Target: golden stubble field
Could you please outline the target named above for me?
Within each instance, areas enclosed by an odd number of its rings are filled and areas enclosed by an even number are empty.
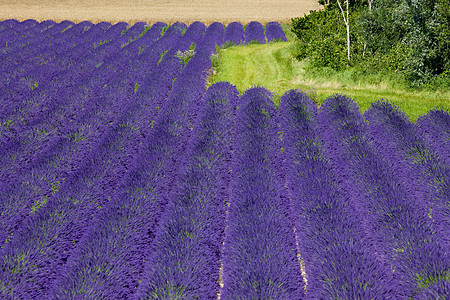
[[[217,21],[227,24],[233,21],[239,21],[245,23],[255,20],[264,23],[271,21],[288,22],[292,17],[301,16],[305,13],[320,8],[317,0],[188,0],[97,0],[0,0],[0,20],[14,18],[22,21],[26,19],[34,19],[40,21],[51,19],[56,21],[69,20],[76,22],[87,20],[94,22],[107,21],[112,23],[123,21],[132,24],[139,21],[150,23],[161,21],[168,23],[179,21],[189,24],[197,20],[208,24]]]

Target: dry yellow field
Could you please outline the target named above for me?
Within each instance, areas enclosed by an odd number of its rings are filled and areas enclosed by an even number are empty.
[[[40,21],[51,19],[56,21],[69,20],[76,22],[87,20],[94,22],[107,21],[112,23],[123,21],[132,24],[139,21],[150,23],[161,21],[168,23],[179,21],[189,24],[195,21],[201,21],[207,24],[217,21],[227,24],[233,21],[239,21],[245,23],[255,20],[264,23],[271,21],[288,22],[292,17],[301,16],[305,13],[320,8],[317,0],[188,0],[92,0],[0,0],[0,20],[14,18],[22,21],[26,19],[34,19]]]

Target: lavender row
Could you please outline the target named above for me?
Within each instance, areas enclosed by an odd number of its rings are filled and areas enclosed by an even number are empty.
[[[117,191],[102,213],[98,216],[81,241],[65,271],[60,274],[52,291],[53,297],[58,298],[85,296],[127,299],[135,292],[143,269],[143,261],[151,254],[149,245],[155,234],[160,217],[167,203],[169,193],[177,174],[179,159],[183,152],[190,134],[187,116],[191,115],[192,102],[199,102],[204,88],[200,80],[205,68],[189,62],[175,83],[166,102],[154,123],[149,124],[151,128],[142,145],[140,154],[134,162]],[[159,66],[165,64],[170,58],[165,58]],[[99,281],[98,285],[91,285],[92,280]],[[155,85],[149,91],[156,89],[158,82],[154,81]],[[161,68],[161,72],[168,71]],[[116,245],[128,245],[120,247]]]
[[[204,36],[197,46],[195,51],[198,55],[196,56],[205,56],[209,57],[213,53],[215,52],[215,47],[217,46],[221,47],[224,34],[224,29],[222,24],[217,22],[213,22],[206,30]]]
[[[9,172],[14,177],[9,180],[12,184],[2,192],[10,201],[3,202],[4,206],[8,206],[13,202],[15,208],[19,203],[23,206],[19,213],[12,208],[6,210],[12,214],[5,214],[3,218],[13,218],[9,221],[4,223],[7,229],[3,233],[7,235],[11,234],[26,215],[29,210],[33,211],[46,203],[45,199],[49,197],[54,185],[63,183],[62,178],[66,178],[77,171],[85,162],[85,158],[104,137],[110,128],[116,126],[117,114],[129,100],[122,82],[118,81],[109,83],[109,88],[90,98],[86,98],[85,102],[80,101],[82,97],[74,97],[74,101],[78,101],[82,103],[73,103],[81,109],[74,107],[67,107],[61,110],[62,116],[48,116],[52,119],[68,120],[65,128],[59,128],[62,132],[56,135],[48,141],[48,145],[44,145],[40,152],[36,153],[30,166],[24,164],[30,164],[29,160],[22,162],[22,168],[30,171],[23,174],[24,169],[16,168]],[[79,117],[69,114],[76,111],[85,113]],[[22,182],[29,182],[32,184],[22,185]],[[7,238],[2,236],[2,242]],[[159,56],[156,52],[154,56]],[[7,184],[6,180],[3,185]]]
[[[46,35],[51,30],[47,30],[54,26],[57,23],[51,20],[46,20],[28,29],[21,34],[17,35],[10,39],[5,47],[0,48],[3,54],[11,53],[13,51],[17,51],[26,47],[30,45],[30,44],[35,45],[36,41],[40,41],[41,36]]]
[[[263,88],[255,87],[246,91],[240,100],[237,116],[232,167],[232,173],[228,219],[223,252],[223,287],[220,292],[220,299],[302,299],[304,295],[299,263],[297,257],[294,233],[289,218],[289,201],[285,192],[281,163],[281,147],[278,132],[278,118],[269,92]]]
[[[195,125],[192,139],[186,152],[178,178],[163,217],[154,242],[155,250],[146,263],[145,273],[136,295],[138,299],[173,297],[207,299],[215,299],[219,290],[219,280],[220,256],[225,224],[226,199],[228,198],[228,188],[230,176],[231,158],[231,141],[233,122],[232,104],[238,97],[238,92],[235,87],[227,83],[218,83],[209,88],[203,99],[203,109]]]
[[[249,23],[248,23],[245,29],[245,44],[257,43],[264,44],[265,42],[264,28],[263,28],[262,24],[258,22],[253,21]]]
[[[306,296],[311,299],[397,299],[396,291],[398,287],[392,280],[391,271],[378,263],[374,248],[364,231],[347,195],[343,194],[337,184],[337,180],[330,171],[331,167],[324,156],[321,143],[316,136],[317,120],[317,109],[307,95],[294,89],[282,95],[280,108],[282,117],[283,141],[286,168],[286,180],[290,198],[292,202],[292,213],[298,244],[298,249],[304,264],[306,276]]]
[[[369,132],[377,146],[385,156],[389,158],[397,170],[401,170],[403,183],[412,195],[421,202],[425,214],[427,214],[433,223],[434,229],[442,235],[441,241],[445,248],[450,248],[450,212],[447,207],[450,202],[450,166],[430,147],[412,122],[396,107],[387,101],[373,102],[364,117],[369,123]]]
[[[233,22],[227,25],[224,37],[224,44],[227,43],[238,45],[244,42],[244,31],[243,26],[241,23],[237,22]]]
[[[84,40],[83,38],[88,36],[87,32],[92,27],[92,23],[86,21],[75,25],[62,32],[56,32],[51,28],[48,30],[53,33],[54,39],[45,39],[41,40],[42,47],[30,47],[26,48],[22,51],[14,52],[10,55],[6,55],[3,59],[2,65],[3,67],[3,73],[8,72],[8,73],[2,75],[7,75],[13,68],[15,72],[8,76],[2,78],[2,84],[9,84],[10,82],[17,72],[21,72],[23,67],[27,68],[27,61],[32,60],[36,55],[41,59],[37,62],[43,63],[47,60],[57,57],[75,46]],[[60,26],[55,26],[55,28],[60,28]]]
[[[2,31],[0,31],[0,39],[1,45],[5,42],[6,42],[12,38],[17,35],[19,35],[24,31],[32,27],[37,24],[37,21],[29,19],[22,22],[18,22],[17,20],[10,19],[12,20],[8,20],[4,21],[7,22],[4,26]]]
[[[287,41],[287,39],[280,24],[277,22],[270,22],[266,24],[265,29],[265,34],[267,41],[267,42],[276,41]]]
[[[403,175],[401,170],[397,170],[391,162],[380,157],[378,153],[382,152],[370,138],[365,121],[359,112],[358,107],[354,101],[344,96],[336,95],[328,98],[322,106],[318,119],[318,132],[323,143],[324,153],[332,164],[336,177],[341,179],[343,189],[350,197],[352,206],[359,215],[365,230],[374,246],[378,260],[386,267],[391,268],[395,280],[399,280],[400,286],[396,291],[403,297],[414,297],[424,288],[428,285],[448,276],[450,266],[448,256],[439,239],[440,235],[435,232],[431,220],[424,211],[421,199],[417,199],[410,194],[408,189],[399,178]]]
[[[76,108],[77,105],[83,114],[85,111],[86,102],[81,101],[83,98],[89,101],[91,96],[89,92],[93,90],[89,85],[91,75],[87,69],[84,75],[88,81],[87,85],[79,83],[76,88],[67,90],[68,86],[62,86],[58,88],[40,89],[33,101],[28,100],[28,104],[36,101],[35,105],[30,106],[31,111],[26,111],[26,107],[22,106],[17,117],[21,119],[26,124],[19,124],[12,122],[15,118],[8,117],[8,126],[9,136],[2,146],[2,148],[14,149],[13,144],[18,145],[28,144],[30,147],[29,151],[24,151],[20,148],[16,150],[20,152],[20,155],[15,155],[13,150],[7,153],[18,158],[22,156],[32,157],[38,149],[34,148],[33,142],[37,141],[36,148],[46,144],[47,141],[41,139],[42,134],[40,130],[45,129],[44,139],[52,138],[56,132],[64,131],[62,128],[64,123],[75,121],[75,116],[68,116],[67,112],[75,112],[80,114]],[[103,73],[101,78],[108,78],[108,73],[104,74],[103,69],[96,72],[97,74]],[[36,126],[40,120],[44,120],[47,124],[43,124]],[[67,78],[59,78],[62,82],[67,81]],[[56,115],[60,113],[64,113],[63,118]],[[118,63],[117,56],[116,58],[112,63]],[[71,78],[70,71],[65,73]],[[24,166],[19,166],[20,170]],[[98,75],[94,73],[94,77]]]
[[[445,162],[447,166],[450,166],[450,114],[448,110],[441,110],[436,109],[429,111],[426,115],[422,116],[417,119],[417,125],[419,126],[421,134],[425,138],[432,149],[436,151],[439,155]]]
[[[6,32],[4,31],[15,27],[16,25],[20,23],[20,22],[15,19],[6,19],[8,20],[1,21],[0,24],[0,33]]]
[[[147,108],[143,110],[143,103],[131,102],[127,105],[122,105],[124,108],[117,126],[108,133],[106,138],[84,159],[88,161],[73,177],[68,179],[69,183],[63,186],[60,192],[48,200],[48,204],[39,210],[33,217],[26,221],[14,239],[6,245],[2,253],[4,271],[2,281],[10,283],[5,292],[15,297],[23,297],[30,294],[35,298],[46,297],[53,282],[61,276],[60,272],[71,256],[73,250],[96,216],[111,199],[123,178],[127,174],[138,154],[145,137],[144,133],[148,127],[148,119],[154,118],[158,110],[151,103],[147,103]],[[24,265],[21,270],[10,275],[8,271],[17,270],[17,265],[20,261],[20,254],[24,251],[30,254],[29,264]],[[30,276],[31,269],[38,270]],[[173,78],[168,78],[171,83]]]
[[[92,151],[86,151],[82,160],[86,162],[78,172],[69,177],[58,193],[52,195],[38,211],[24,221],[10,242],[6,244],[0,253],[2,260],[2,267],[1,282],[8,282],[3,293],[18,298],[44,298],[52,282],[70,255],[77,242],[94,215],[107,201],[124,172],[132,157],[136,152],[136,146],[128,145],[137,139],[130,134],[121,136],[118,127],[105,134],[106,138],[97,145],[93,145]],[[27,256],[24,260],[22,254],[27,252]],[[124,153],[120,153],[120,149],[126,149]]]

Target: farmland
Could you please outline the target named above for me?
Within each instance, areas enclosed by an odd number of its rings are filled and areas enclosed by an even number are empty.
[[[318,109],[308,95],[300,90],[287,91],[278,100],[271,91],[258,85],[241,92],[230,82],[207,83],[212,71],[211,57],[218,47],[231,44],[284,43],[287,39],[279,23],[219,23],[153,23],[108,23],[5,20],[0,23],[0,213],[0,296],[7,299],[438,299],[450,295],[450,150],[450,114],[447,110],[432,109],[412,123],[401,110],[388,101],[375,102],[362,114],[355,101],[343,94],[330,95]]]
[[[70,20],[78,23],[87,20],[97,23],[103,21],[107,21],[113,23],[122,21],[132,24],[136,22],[143,21],[151,24],[160,21],[171,23],[179,21],[189,24],[195,21],[201,21],[206,24],[210,24],[216,21],[227,23],[238,21],[245,23],[256,20],[266,23],[275,20],[285,23],[293,17],[299,16],[321,7],[316,0],[229,0],[225,1],[215,0],[192,0],[186,1],[176,0],[71,0],[9,0],[0,2],[0,20],[14,18],[19,20],[32,19],[43,21],[50,19],[57,21]]]

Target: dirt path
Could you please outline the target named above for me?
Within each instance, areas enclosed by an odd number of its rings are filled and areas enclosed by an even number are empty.
[[[0,0],[0,20],[14,18],[22,21],[29,18],[41,21],[51,19],[56,21],[69,20],[76,22],[89,20],[95,23],[102,21],[114,22],[123,21],[131,24],[140,21],[151,23],[158,21],[169,23],[181,21],[187,24],[197,20],[208,24],[217,21],[227,24],[233,21],[239,21],[245,23],[254,20],[265,23],[271,21],[288,22],[292,17],[301,16],[311,10],[320,8],[317,0],[183,0],[99,0]]]

